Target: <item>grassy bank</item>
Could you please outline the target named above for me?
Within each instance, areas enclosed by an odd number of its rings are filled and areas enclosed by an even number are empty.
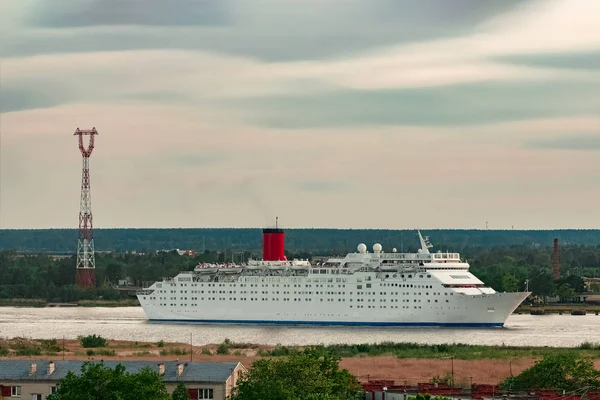
[[[534,306],[524,305],[519,306],[515,311],[515,313],[520,313],[529,314],[533,310],[544,310],[544,313],[569,313],[572,311],[584,311],[590,314],[600,313],[600,306],[596,305],[580,304],[550,304],[546,305],[538,305]]]
[[[139,303],[137,299],[116,300],[82,300],[74,302],[49,302],[44,299],[20,299],[0,299],[0,306],[9,307],[78,307],[76,306],[85,307],[122,307],[139,306]]]
[[[434,359],[481,360],[486,359],[499,360],[535,359],[554,354],[574,353],[600,360],[600,343],[585,343],[576,348],[496,346],[480,346],[461,344],[445,344],[431,345],[427,344],[382,342],[384,343],[350,345],[338,344],[326,346],[319,345],[311,347],[324,354],[332,354],[342,358],[355,358],[391,356],[401,359]],[[218,356],[257,357],[281,357],[303,350],[306,346],[271,346],[246,343],[234,343],[227,339],[223,343],[189,347],[189,344],[183,343],[113,341],[102,339],[100,344],[93,348],[80,340],[65,340],[64,345],[65,354],[72,356],[150,357],[164,357],[188,355],[192,350],[194,355],[220,357]],[[39,340],[20,338],[0,340],[0,356],[53,356],[63,352],[63,340]]]
[[[442,359],[451,357],[464,360],[493,359],[503,360],[525,358],[538,358],[552,354],[561,354],[574,352],[600,360],[600,344],[585,343],[576,348],[528,347],[506,346],[483,346],[460,344],[445,344],[433,345],[413,343],[402,343],[382,342],[384,343],[372,344],[346,345],[340,344],[325,346],[317,346],[316,348],[324,353],[333,354],[343,358],[354,357],[370,357],[390,355],[400,358]],[[259,350],[259,355],[270,356],[280,356],[289,354],[300,349],[296,347],[278,346],[271,349]]]

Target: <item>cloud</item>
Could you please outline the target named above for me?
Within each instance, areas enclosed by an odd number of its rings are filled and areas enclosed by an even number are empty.
[[[77,0],[57,0],[50,4],[44,1],[39,1],[35,8],[33,21],[37,26],[59,28],[92,26],[133,25],[183,26],[220,25],[226,23],[228,11],[227,7],[231,8],[231,2],[227,0],[173,0],[168,3],[156,0],[131,1],[123,0],[93,0],[84,2]]]
[[[326,192],[339,192],[347,187],[347,183],[340,181],[311,180],[313,181],[303,181],[297,182],[297,186],[302,190],[319,193]]]
[[[596,71],[600,70],[600,51],[591,51],[589,52],[558,53],[509,56],[499,57],[498,61],[512,64],[546,68],[557,68],[575,70],[587,70]]]
[[[14,3],[13,10],[27,10],[29,27],[26,31],[11,32],[1,53],[7,56],[76,51],[99,51],[172,48],[212,51],[240,55],[270,61],[320,59],[359,53],[365,49],[421,40],[429,40],[442,36],[461,34],[498,12],[509,10],[521,1],[507,0],[500,2],[481,2],[477,0],[456,0],[451,4],[437,0],[422,0],[416,4],[410,0],[377,0],[366,3],[359,0],[328,0],[319,2],[318,6],[299,0],[280,1],[264,0],[207,0],[199,1],[177,0],[178,6],[158,0],[144,0],[144,7],[136,7],[136,2],[120,0],[90,0],[83,2],[72,0],[55,0],[51,4],[37,0],[30,0],[20,6],[13,0],[6,0]]]
[[[249,108],[246,114],[249,121],[271,127],[295,128],[404,125],[433,126],[467,126],[497,122],[543,118],[549,115],[567,117],[594,114],[600,101],[600,81],[595,83],[555,82],[529,82],[472,84],[425,88],[376,91],[340,90],[336,92],[297,96],[285,95],[250,101],[244,100],[240,106]]]
[[[99,2],[56,0],[51,7],[39,0],[6,0],[0,3],[0,41],[3,121],[1,186],[2,227],[74,227],[78,210],[81,159],[72,132],[77,127],[98,127],[98,144],[91,161],[95,221],[100,227],[263,226],[279,215],[287,226],[315,227],[481,226],[485,220],[498,224],[537,227],[598,225],[594,200],[600,193],[590,182],[600,179],[597,152],[575,150],[594,143],[581,141],[597,132],[600,76],[593,61],[600,48],[599,3],[594,1],[426,1],[391,0],[306,3],[301,1],[194,2],[183,8],[164,10],[157,0],[147,0],[144,12],[134,13],[129,3],[109,0],[111,6],[98,11]],[[561,146],[567,157],[557,158],[556,151],[536,151]],[[373,191],[385,193],[373,208]],[[573,208],[571,192],[584,196]],[[408,213],[404,210],[427,210],[421,213]],[[557,195],[556,187],[568,188]]]
[[[530,141],[526,144],[528,148],[550,150],[563,150],[586,151],[600,151],[600,121],[598,121],[598,131],[593,134],[573,136],[563,136],[550,139]]]

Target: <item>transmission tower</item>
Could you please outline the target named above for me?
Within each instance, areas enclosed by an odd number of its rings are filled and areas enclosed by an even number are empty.
[[[92,215],[90,183],[89,168],[89,159],[94,148],[94,138],[98,133],[95,128],[88,130],[81,130],[77,128],[74,135],[78,136],[79,148],[83,159],[81,193],[79,219],[78,240],[76,274],[76,283],[81,287],[95,287],[95,265]],[[83,136],[89,136],[89,143],[87,149],[83,146]]]

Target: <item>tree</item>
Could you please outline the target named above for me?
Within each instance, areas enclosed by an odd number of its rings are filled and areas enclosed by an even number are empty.
[[[503,389],[521,390],[538,389],[557,389],[569,391],[585,388],[594,389],[600,389],[600,371],[596,370],[592,360],[588,358],[579,357],[574,353],[567,353],[547,356],[537,363],[517,376],[509,377],[500,384]]]
[[[557,285],[559,287],[565,284],[572,288],[576,293],[580,293],[585,291],[585,284],[584,280],[580,277],[575,275],[569,275],[558,280]]]
[[[338,366],[339,358],[329,354],[322,355],[314,349],[307,349],[303,351],[280,359],[262,359],[254,362],[249,372],[238,381],[238,385],[230,396],[230,400],[277,400],[281,399],[294,400],[332,400],[357,398],[362,392],[362,388],[355,377],[346,370],[340,370]]]
[[[515,276],[511,274],[505,274],[502,280],[502,286],[504,291],[507,292],[517,292],[518,290],[518,282]]]
[[[569,301],[576,297],[577,293],[576,292],[572,287],[565,283],[565,284],[560,285],[558,289],[558,294],[561,299],[562,300]]]
[[[188,400],[190,399],[188,391],[186,387],[183,383],[179,382],[175,390],[174,390],[172,394],[172,399],[175,400]]]
[[[145,367],[136,373],[126,373],[124,365],[118,364],[114,369],[105,366],[103,362],[97,363],[86,362],[82,365],[80,377],[71,371],[59,381],[56,393],[49,395],[46,400],[102,400],[106,399],[131,400],[145,399],[152,400],[170,400],[166,387],[159,374],[149,367]]]

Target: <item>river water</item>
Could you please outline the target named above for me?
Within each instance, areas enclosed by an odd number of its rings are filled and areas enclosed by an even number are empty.
[[[350,344],[375,343],[385,341],[430,343],[428,344],[454,343],[497,345],[571,347],[577,346],[583,342],[600,342],[600,316],[593,315],[579,316],[550,314],[542,316],[512,315],[504,328],[455,328],[341,327],[281,326],[177,323],[148,322],[141,307],[101,308],[74,307],[70,308],[24,308],[0,307],[0,337],[9,338],[17,336],[38,339],[60,338],[73,339],[80,335],[97,334],[110,339],[154,342],[159,341],[189,343],[191,335],[194,345],[222,342],[226,337],[235,342],[245,342],[264,344],[300,345],[346,343]]]

